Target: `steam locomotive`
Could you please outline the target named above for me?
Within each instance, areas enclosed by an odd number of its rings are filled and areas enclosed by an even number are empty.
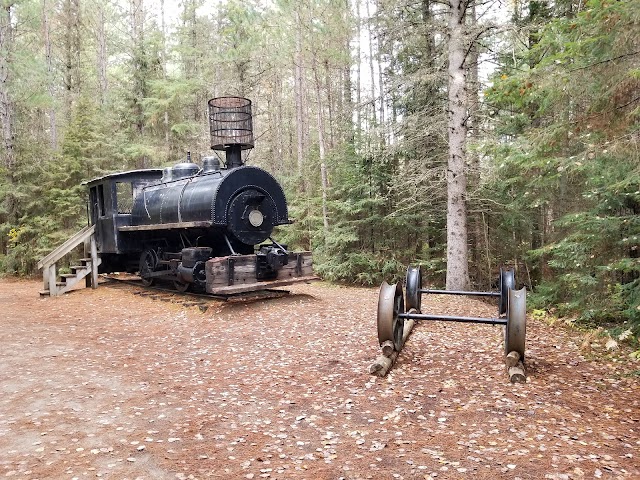
[[[293,252],[270,237],[276,226],[289,224],[287,204],[283,189],[272,175],[258,167],[244,165],[241,152],[254,147],[251,101],[240,97],[218,97],[208,101],[211,148],[225,153],[224,166],[217,156],[205,157],[200,165],[192,162],[188,153],[186,161],[169,168],[136,170],[107,175],[88,182],[90,223],[95,226],[96,243],[102,262],[99,268],[101,273],[124,272],[137,272],[146,286],[159,280],[171,281],[180,292],[191,289],[216,294],[232,294],[264,289],[313,279],[311,252]]]

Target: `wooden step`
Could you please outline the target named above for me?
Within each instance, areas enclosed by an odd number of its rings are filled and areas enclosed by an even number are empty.
[[[42,290],[39,292],[40,296],[45,297],[43,296],[48,296],[50,295],[50,291],[48,290]]]
[[[87,226],[74,235],[48,255],[38,262],[38,268],[43,269],[43,280],[44,286],[39,295],[58,296],[68,291],[89,275],[95,274],[98,266],[102,263],[100,258],[97,253],[95,237],[95,226]],[[79,265],[70,266],[71,273],[62,274],[57,276],[60,281],[56,279],[57,262],[75,248],[84,242],[86,247],[88,239],[93,262],[91,258],[84,258],[80,260]],[[97,278],[93,278],[94,282],[85,281],[88,287],[92,282],[94,288],[97,287]]]

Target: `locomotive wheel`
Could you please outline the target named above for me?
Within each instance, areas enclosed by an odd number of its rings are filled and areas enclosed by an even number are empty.
[[[188,291],[191,285],[190,283],[177,280],[176,279],[173,283],[176,290],[179,292],[183,293]]]
[[[422,277],[421,266],[409,266],[406,275],[406,310],[408,311],[414,308],[419,314],[421,311],[421,300],[422,296],[419,290],[422,289]]]
[[[141,278],[144,286],[150,286],[154,284],[155,279],[150,277],[149,278],[149,274],[154,271],[157,265],[158,261],[157,255],[154,250],[148,249],[142,253],[140,258],[139,275]]]
[[[505,355],[507,355],[512,351],[517,351],[520,355],[521,359],[524,360],[526,331],[526,288],[517,291],[512,289],[508,293],[507,322],[505,332]]]
[[[389,285],[384,281],[380,289],[378,305],[377,322],[378,339],[381,346],[387,340],[393,341],[395,351],[400,351],[403,345],[404,319],[398,318],[399,313],[404,313],[404,301],[401,283]]]
[[[508,295],[510,290],[515,289],[515,275],[513,269],[508,269],[501,267],[500,270],[500,277],[499,282],[500,286],[499,315],[507,314],[508,300]]]

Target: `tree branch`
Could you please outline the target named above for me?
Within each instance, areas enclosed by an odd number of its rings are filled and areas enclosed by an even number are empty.
[[[624,54],[619,56],[604,60],[588,65],[582,67],[578,67],[573,69],[570,69],[569,72],[573,72],[586,69],[589,68],[623,58],[640,54],[640,51],[634,51],[636,52],[632,52]]]

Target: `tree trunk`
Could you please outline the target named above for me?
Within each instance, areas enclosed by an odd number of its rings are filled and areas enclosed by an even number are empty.
[[[98,4],[98,10],[97,55],[98,80],[100,95],[100,104],[104,106],[106,98],[108,86],[107,71],[107,42],[105,28],[106,22],[104,8],[102,4]]]
[[[14,38],[13,26],[11,22],[11,9],[14,4],[10,3],[2,6],[0,13],[0,119],[2,126],[3,154],[3,165],[6,169],[9,176],[10,176],[15,165],[15,137],[13,120],[14,112],[14,108],[9,91],[9,81],[10,77],[9,66],[10,58],[12,54]]]
[[[144,9],[143,0],[132,0],[130,5],[131,11],[132,32],[134,55],[133,53],[134,85],[134,90],[133,94],[134,98],[135,125],[139,134],[144,133],[144,113],[142,103],[146,95],[146,80],[147,71],[146,56],[144,46]],[[138,168],[145,168],[145,163],[144,159],[139,159]]]
[[[2,140],[3,146],[1,150],[2,162],[1,166],[6,170],[6,180],[9,185],[6,196],[3,200],[4,207],[6,214],[0,213],[0,220],[6,220],[10,225],[16,221],[16,198],[12,186],[15,182],[14,177],[14,170],[16,161],[14,125],[13,121],[14,113],[14,106],[9,93],[9,83],[10,77],[9,64],[13,49],[14,35],[13,26],[11,22],[11,10],[14,3],[4,3],[0,8],[0,124],[2,131]],[[6,234],[0,240],[1,253],[5,253]]]
[[[449,151],[447,178],[447,265],[446,288],[454,290],[466,290],[469,284],[467,248],[466,189],[466,174],[465,170],[467,125],[466,126],[467,106],[465,67],[465,54],[464,29],[466,0],[450,0],[449,24],[448,71],[449,76],[448,89],[448,129]]]
[[[276,150],[276,156],[274,164],[274,168],[276,172],[284,171],[285,167],[283,163],[284,153],[284,134],[283,132],[284,120],[282,96],[282,79],[279,73],[276,71],[274,81],[274,87],[272,108],[275,121],[274,141]]]
[[[356,137],[359,145],[361,142],[362,129],[361,98],[361,56],[362,52],[361,43],[361,19],[360,0],[355,0],[356,8],[356,20],[357,24],[356,35]]]
[[[79,0],[65,0],[63,8],[64,12],[65,31],[64,52],[64,60],[65,108],[65,113],[68,124],[71,120],[73,107],[80,85],[79,73],[80,44],[81,40],[80,29],[80,13]]]
[[[330,71],[329,61],[325,59],[324,63],[325,75],[325,81],[327,96],[327,102],[329,139],[329,148],[331,149],[335,146],[334,131],[334,111],[332,89],[332,85]]]
[[[379,124],[382,126],[381,139],[383,146],[386,142],[385,125],[385,93],[384,88],[382,63],[383,63],[381,56],[382,46],[382,35],[379,33],[377,40],[376,62],[378,70],[378,81],[380,98],[379,99]],[[378,0],[376,0],[376,8],[379,12],[379,7]]]
[[[345,40],[345,52],[348,59],[344,66],[343,79],[343,88],[339,113],[340,118],[339,123],[339,136],[340,140],[345,140],[350,143],[354,143],[353,124],[353,112],[354,108],[352,90],[353,88],[351,76],[351,40],[348,34]]]
[[[302,45],[301,17],[299,11],[296,11],[295,54],[294,93],[295,97],[296,119],[297,149],[297,166],[298,174],[301,179],[301,187],[304,192],[305,184],[303,177],[303,163],[305,147],[305,137],[304,132],[305,128],[304,105],[304,91],[302,67],[303,56]]]
[[[371,118],[373,128],[377,127],[376,109],[377,102],[376,86],[376,79],[374,61],[373,36],[372,20],[370,12],[370,2],[366,0],[366,9],[368,25],[368,42],[369,64],[370,73],[371,93],[371,103],[372,113]]]
[[[323,223],[325,238],[328,233],[329,225],[328,221],[327,198],[327,190],[328,186],[327,171],[325,162],[326,152],[324,130],[324,123],[323,116],[321,84],[320,82],[316,60],[317,56],[317,51],[314,56],[313,65],[313,70],[316,87],[317,113],[317,119],[318,137],[320,164],[321,182]]]
[[[479,59],[478,44],[474,41],[470,47],[466,63],[468,78],[467,86],[468,100],[468,118],[467,125],[469,133],[468,138],[474,143],[479,140],[479,96],[478,63]],[[481,212],[477,207],[469,216],[471,254],[474,276],[477,284],[482,277],[490,278],[492,272],[483,272],[484,235],[483,234]],[[474,198],[473,192],[477,191],[480,187],[480,162],[478,153],[470,152],[469,157],[469,188],[472,198]],[[475,1],[469,5],[469,17],[472,33],[477,27]]]
[[[47,79],[47,89],[52,100],[55,98],[54,77],[52,55],[52,46],[51,42],[49,16],[49,8],[46,0],[43,0],[42,5],[43,33],[44,40],[46,65],[48,78]],[[50,135],[50,143],[52,150],[56,150],[58,144],[56,109],[52,107],[48,111]]]
[[[161,34],[162,38],[161,43],[161,60],[162,64],[161,66],[163,77],[166,81],[167,77],[166,45],[166,26],[165,11],[164,0],[160,0],[161,22]],[[165,109],[163,116],[163,123],[165,144],[165,148],[168,156],[170,149],[170,139],[169,116],[169,112]]]
[[[189,13],[190,19],[190,35],[192,55],[191,60],[191,71],[189,75],[192,78],[199,78],[199,70],[198,53],[200,50],[200,46],[198,43],[198,19],[197,14],[198,2],[191,0]],[[205,102],[200,101],[200,91],[199,89],[194,92],[193,99],[193,119],[195,123],[200,123],[202,119],[202,111],[201,104]],[[246,90],[246,83],[247,69],[245,64],[242,63],[238,65],[238,76],[240,88],[240,96],[244,97]]]

